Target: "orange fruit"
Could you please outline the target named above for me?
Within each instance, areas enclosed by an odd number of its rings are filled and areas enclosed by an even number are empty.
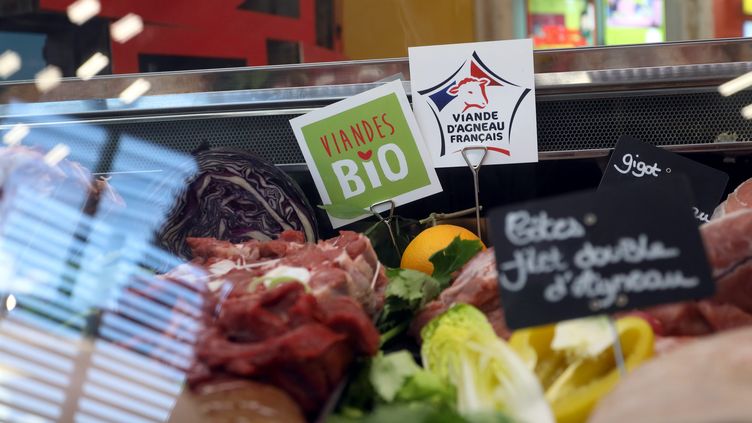
[[[441,224],[426,229],[420,233],[408,244],[402,256],[400,267],[404,269],[411,269],[420,271],[430,275],[432,274],[434,269],[432,264],[429,259],[434,253],[445,248],[458,236],[464,240],[480,240],[474,233],[462,227],[446,224]]]

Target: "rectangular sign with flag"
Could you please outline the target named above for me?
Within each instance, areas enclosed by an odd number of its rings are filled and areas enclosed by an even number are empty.
[[[401,81],[393,81],[376,88],[290,120],[295,135],[334,228],[340,227],[368,216],[370,206],[388,200],[400,205],[440,192],[442,187],[431,163]]]
[[[536,114],[532,40],[526,39],[409,48],[409,58],[413,107],[418,122],[425,138],[435,167],[467,166],[461,154],[463,147],[478,146],[487,146],[487,155],[484,164],[506,164],[532,162],[538,162]]]

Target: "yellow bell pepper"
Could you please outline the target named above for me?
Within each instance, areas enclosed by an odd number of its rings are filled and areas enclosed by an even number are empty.
[[[580,423],[585,422],[598,401],[613,389],[621,377],[614,358],[612,345],[595,356],[589,356],[553,349],[552,344],[556,331],[556,324],[515,331],[510,340],[510,346],[521,356],[523,360],[537,375],[545,391],[545,395],[553,410],[558,423]],[[654,347],[654,335],[651,326],[642,318],[629,316],[617,320],[616,324],[625,360],[626,370],[630,371],[652,356]]]

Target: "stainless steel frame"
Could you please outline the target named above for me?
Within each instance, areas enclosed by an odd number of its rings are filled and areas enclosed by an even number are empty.
[[[116,123],[274,115],[297,115],[374,87],[389,79],[402,78],[409,93],[409,65],[405,58],[370,61],[359,61],[147,74],[104,76],[85,81],[74,78],[64,79],[60,86],[47,93],[39,93],[32,81],[0,83],[0,132],[21,121],[33,126],[49,126],[88,123]],[[586,103],[597,98],[631,96],[656,96],[674,93],[712,92],[718,84],[752,70],[752,39],[727,39],[642,45],[535,51],[537,102],[576,100]],[[119,92],[139,78],[149,81],[152,87],[148,94],[130,106],[117,99]],[[540,158],[589,157],[603,155],[609,149],[587,148],[542,152]],[[710,142],[668,147],[694,151],[748,148],[749,142],[737,142],[726,145]]]

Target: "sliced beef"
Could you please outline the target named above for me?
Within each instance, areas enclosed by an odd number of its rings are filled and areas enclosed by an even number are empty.
[[[744,328],[697,340],[642,365],[617,385],[615,390],[600,402],[589,420],[590,423],[628,423],[723,423],[752,421],[752,407],[749,402],[752,397],[752,328]]]
[[[219,312],[214,322],[203,329],[195,348],[196,362],[188,376],[189,383],[195,390],[207,383],[229,376],[246,377],[268,382],[286,391],[308,413],[315,413],[339,383],[356,354],[374,355],[378,349],[379,335],[372,322],[357,302],[347,296],[329,297],[322,301],[306,291],[306,287],[298,282],[282,283],[271,289],[261,288],[254,292],[231,296],[221,302]]]
[[[490,248],[479,253],[462,267],[454,279],[451,286],[442,292],[437,299],[427,304],[424,308],[413,320],[410,331],[414,336],[418,337],[422,328],[435,317],[447,310],[451,306],[458,303],[471,304],[485,313],[498,335],[503,338],[508,339],[511,333],[506,324],[499,293],[498,280],[493,248]]]
[[[230,283],[233,289],[241,292],[247,290],[248,284],[255,278],[278,266],[302,267],[310,271],[310,280],[308,284],[317,298],[332,296],[345,295],[356,299],[371,317],[375,317],[383,307],[385,291],[388,280],[384,268],[379,261],[369,239],[363,235],[348,231],[342,231],[339,236],[316,244],[302,244],[303,234],[293,231],[284,231],[278,240],[262,242],[254,240],[238,244],[207,238],[189,238],[188,243],[192,249],[195,264],[206,267],[213,274],[210,286],[216,290],[222,282]]]
[[[284,390],[310,416],[316,413],[341,381],[354,358],[359,355],[374,355],[378,349],[380,336],[371,319],[382,309],[387,278],[368,239],[352,232],[342,232],[338,237],[315,244],[302,243],[302,234],[285,232],[275,241],[250,241],[237,244],[205,238],[193,238],[189,240],[195,258],[193,264],[207,272],[202,279],[205,287],[202,291],[205,298],[202,318],[203,324],[195,346],[195,362],[188,375],[188,382],[194,391],[209,383],[246,378],[270,384]],[[301,272],[304,284],[296,281],[267,285],[263,281],[269,271],[284,269]],[[169,277],[178,278],[186,272],[173,271]]]
[[[252,251],[257,243],[254,241],[241,244],[234,244],[228,241],[224,241],[211,238],[201,238],[189,237],[186,241],[192,251],[194,258],[194,262],[198,261],[202,263],[207,260],[212,259],[226,259],[235,260],[241,257],[252,256]],[[257,254],[254,259],[258,258]]]

